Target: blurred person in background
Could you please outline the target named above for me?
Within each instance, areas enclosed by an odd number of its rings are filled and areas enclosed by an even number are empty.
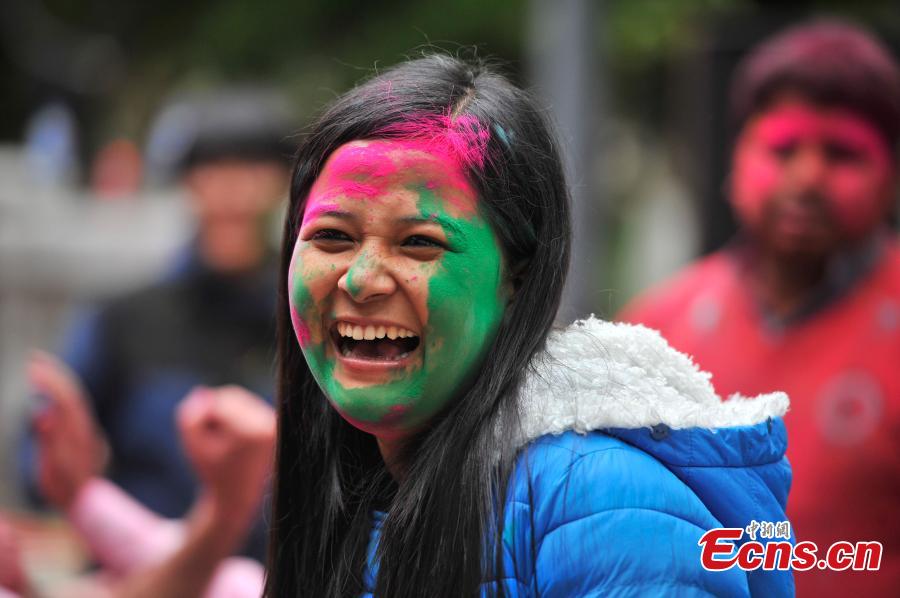
[[[812,571],[796,573],[797,594],[811,596],[892,595],[900,585],[900,520],[895,513],[900,500],[900,247],[887,226],[897,186],[897,145],[900,134],[900,71],[888,51],[867,32],[839,21],[817,21],[792,28],[761,44],[742,62],[732,86],[732,110],[741,127],[733,151],[729,196],[741,228],[733,244],[701,260],[629,305],[619,318],[659,329],[674,347],[693,356],[700,367],[712,373],[714,386],[721,395],[748,395],[783,390],[792,398],[786,421],[794,480],[787,512],[799,540],[815,541],[822,552],[835,541],[882,541],[884,549],[880,572]]]
[[[182,517],[196,500],[196,480],[178,440],[174,417],[179,402],[195,386],[237,384],[271,400],[274,347],[275,262],[268,238],[272,218],[286,192],[291,149],[286,136],[291,132],[287,112],[273,95],[248,89],[192,98],[165,109],[151,137],[151,150],[166,149],[168,159],[180,168],[180,178],[196,220],[196,235],[162,281],[112,302],[75,322],[61,355],[83,384],[106,447],[106,472],[110,479],[145,506],[163,517]],[[23,456],[23,468],[32,496],[37,488],[33,442],[28,441]],[[265,534],[260,524],[243,552],[260,560],[264,556]],[[92,465],[98,472],[105,460],[97,458]]]
[[[18,533],[2,511],[0,511],[0,558],[0,594],[0,598],[6,598],[25,591],[27,587],[27,581],[22,559],[21,541]]]
[[[90,414],[82,386],[70,371],[51,356],[37,353],[29,362],[28,375],[31,384],[48,399],[48,405],[35,420],[40,490],[66,517],[98,563],[99,569],[84,577],[63,580],[39,590],[47,595],[67,598],[84,597],[140,598],[145,596],[235,598],[260,596],[264,573],[261,565],[252,559],[229,557],[244,539],[257,513],[266,483],[271,474],[275,435],[275,412],[263,399],[239,387],[197,387],[176,407],[179,438],[202,486],[197,500],[184,520],[165,520],[138,504],[115,484],[95,474],[91,457],[103,443]],[[5,530],[0,519],[0,544],[4,557],[0,572],[0,588],[27,594],[38,590],[30,588],[17,554],[16,538]]]

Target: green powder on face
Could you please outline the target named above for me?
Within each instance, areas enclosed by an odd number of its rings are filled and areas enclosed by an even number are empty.
[[[290,304],[292,309],[296,310],[297,315],[308,324],[312,322],[321,321],[321,311],[305,283],[305,277],[318,275],[318,273],[306,272],[302,257],[303,251],[309,243],[298,239],[290,266],[289,288]],[[321,338],[316,342],[312,340],[302,350],[313,374],[327,366],[328,362],[325,357],[326,338]]]
[[[503,261],[499,244],[488,222],[477,212],[466,218],[456,218],[447,213],[441,200],[426,188],[418,189],[420,215],[426,218],[441,217],[456,225],[458,232],[447,229],[449,250],[444,252],[438,264],[423,264],[421,275],[429,277],[427,302],[429,313],[423,336],[423,367],[410,372],[398,371],[388,383],[361,388],[340,389],[340,409],[358,421],[378,423],[402,413],[397,422],[398,426],[414,429],[435,415],[456,395],[482,362],[503,316],[506,299],[503,295]]]
[[[367,424],[388,424],[396,431],[416,429],[433,417],[457,396],[482,362],[502,319],[506,303],[503,281],[503,259],[499,244],[487,220],[478,211],[461,218],[448,214],[443,200],[425,187],[414,189],[419,193],[417,207],[422,217],[443,219],[455,225],[456,230],[445,227],[449,249],[443,252],[438,262],[423,263],[417,274],[428,279],[428,316],[422,339],[422,365],[395,372],[385,383],[345,389],[334,377],[335,359],[326,353],[327,337],[304,348],[303,352],[314,377],[337,409],[352,420]],[[316,305],[305,285],[302,264],[298,254],[295,259],[292,301],[303,318],[321,318],[324,306]],[[354,294],[360,289],[357,276],[365,276],[369,261],[363,253],[353,264],[347,274],[348,289]]]
[[[351,295],[355,297],[358,295],[360,288],[360,283],[367,274],[369,267],[367,251],[363,250],[362,254],[353,263],[347,273],[347,288]]]
[[[503,261],[499,244],[488,222],[479,214],[473,214],[471,218],[454,218],[446,213],[441,202],[429,191],[421,189],[419,207],[423,216],[436,215],[449,219],[459,228],[459,234],[447,229],[450,251],[446,251],[437,270],[429,281],[429,318],[426,328],[429,351],[426,355],[423,390],[423,405],[438,411],[455,395],[484,359],[486,351],[494,339],[505,309],[506,298],[503,294]]]

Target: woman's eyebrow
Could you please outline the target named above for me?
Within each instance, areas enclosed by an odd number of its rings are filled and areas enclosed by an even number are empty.
[[[304,218],[305,223],[306,222],[329,216],[343,220],[353,221],[356,218],[354,214],[343,210],[333,209],[326,209],[322,210],[315,210]]]
[[[418,215],[412,216],[408,216],[397,219],[397,223],[410,224],[422,224],[437,223],[443,228],[457,234],[461,234],[461,228],[450,219],[436,214],[427,217]]]

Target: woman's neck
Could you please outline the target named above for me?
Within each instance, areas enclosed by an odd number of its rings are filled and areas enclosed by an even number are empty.
[[[401,457],[404,451],[406,442],[406,438],[396,438],[386,439],[382,437],[376,437],[378,447],[386,467],[388,471],[396,482],[400,482],[405,476],[405,469],[401,464]]]

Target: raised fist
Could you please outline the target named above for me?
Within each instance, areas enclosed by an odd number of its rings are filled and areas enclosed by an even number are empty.
[[[218,515],[248,522],[253,516],[262,496],[265,484],[272,471],[276,431],[276,423],[274,409],[258,396],[238,386],[228,386],[219,388],[197,387],[178,405],[177,420],[183,444],[203,486]]]
[[[107,445],[89,410],[85,392],[76,376],[61,362],[51,355],[43,352],[34,352],[27,365],[27,377],[32,387],[47,403],[34,414],[32,421],[38,445],[38,483],[44,497],[55,506],[66,511],[81,487],[91,478],[102,473],[108,454]]]

